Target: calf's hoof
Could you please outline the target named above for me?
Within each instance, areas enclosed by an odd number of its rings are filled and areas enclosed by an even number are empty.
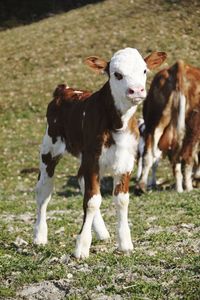
[[[43,245],[43,246],[47,244],[47,242],[48,242],[46,238],[40,237],[35,237],[33,241],[34,244],[40,246],[38,245]]]
[[[121,243],[119,243],[118,247],[118,251],[123,253],[126,254],[130,254],[133,250],[133,246],[132,241],[125,241]]]
[[[77,238],[76,242],[76,246],[73,256],[78,259],[85,259],[89,257],[89,253],[91,241],[91,237],[90,239],[87,239],[83,237],[80,235],[78,235]]]

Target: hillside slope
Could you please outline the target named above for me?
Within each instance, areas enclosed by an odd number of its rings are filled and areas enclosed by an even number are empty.
[[[33,172],[38,166],[39,147],[45,128],[46,107],[57,84],[64,82],[73,87],[95,90],[106,80],[106,76],[98,76],[90,71],[83,63],[84,58],[90,55],[98,55],[108,60],[116,50],[126,47],[136,47],[144,56],[153,50],[167,51],[168,55],[167,63],[171,64],[179,57],[194,65],[200,66],[200,41],[199,37],[200,27],[200,1],[144,0],[106,0],[95,4],[91,4],[62,14],[56,15],[36,23],[0,32],[0,188],[0,225],[3,229],[0,233],[0,298],[5,299],[10,296],[17,300],[16,291],[25,285],[46,280],[54,282],[58,288],[58,280],[65,278],[65,284],[69,290],[69,296],[61,299],[97,299],[98,295],[119,295],[118,299],[199,299],[199,235],[200,227],[199,194],[198,190],[189,194],[177,195],[174,191],[160,193],[156,192],[138,198],[131,194],[130,217],[135,250],[131,257],[123,257],[113,253],[115,246],[115,226],[114,207],[108,208],[109,201],[103,203],[103,213],[112,235],[111,245],[100,245],[95,241],[92,250],[91,260],[81,264],[68,257],[74,247],[75,236],[80,228],[81,220],[81,196],[74,179],[77,163],[74,158],[65,158],[58,168],[57,187],[49,209],[50,245],[46,248],[35,248],[32,244],[32,234],[35,217],[34,187],[37,179],[37,173]],[[159,175],[173,183],[173,179],[167,163],[163,163]],[[18,246],[15,241],[18,236],[27,241],[27,245]],[[24,299],[43,299],[36,295]],[[110,196],[105,191],[105,198],[111,200]],[[149,83],[154,73],[149,76]]]

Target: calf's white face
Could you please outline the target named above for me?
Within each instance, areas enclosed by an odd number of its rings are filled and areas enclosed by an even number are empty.
[[[151,70],[157,68],[163,63],[167,56],[165,52],[153,52],[143,59],[139,52],[133,48],[126,48],[116,52],[111,59],[110,62],[108,62],[101,58],[96,56],[91,56],[86,58],[85,62],[90,68],[94,70],[98,73],[107,73],[109,76],[109,81],[112,95],[117,109],[123,114],[130,108],[133,106],[137,106],[146,96],[146,77],[147,69]]]
[[[146,96],[146,79],[147,67],[146,63],[142,57],[136,49],[130,48],[125,48],[115,53],[111,59],[109,67],[110,83],[111,92],[113,96],[115,103],[116,107],[123,113],[127,111],[131,107],[134,105],[138,105]]]

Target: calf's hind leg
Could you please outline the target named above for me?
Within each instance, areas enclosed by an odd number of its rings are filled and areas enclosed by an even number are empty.
[[[34,231],[34,244],[47,244],[47,237],[48,231],[46,219],[46,212],[47,206],[51,198],[52,190],[53,192],[54,172],[55,168],[58,162],[65,150],[65,145],[59,136],[54,144],[50,136],[49,138],[47,131],[43,140],[41,148],[40,157],[40,171],[38,181],[36,187],[37,212],[37,218]]]

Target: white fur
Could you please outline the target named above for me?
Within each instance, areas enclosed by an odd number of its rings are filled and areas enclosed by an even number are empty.
[[[131,172],[133,170],[134,162],[137,150],[138,142],[136,138],[133,133],[131,133],[127,127],[128,122],[131,117],[135,112],[135,108],[130,108],[127,112],[122,118],[123,125],[121,129],[116,132],[112,133],[115,143],[109,148],[103,147],[101,155],[99,161],[100,168],[100,172],[101,176],[106,172],[110,172],[112,175],[123,174],[127,172]]]
[[[96,234],[98,239],[101,240],[106,240],[110,238],[110,236],[109,232],[108,232],[103,219],[101,214],[100,209],[98,209],[94,217],[93,223],[92,225],[94,230]]]
[[[180,93],[179,98],[179,112],[177,124],[178,138],[179,144],[183,143],[182,142],[183,136],[184,138],[185,128],[185,118],[186,104],[186,100],[185,96]]]
[[[186,164],[185,167],[185,186],[187,192],[188,190],[188,192],[193,190],[192,180],[193,164]]]
[[[133,250],[133,245],[131,240],[131,236],[128,221],[128,211],[129,197],[129,193],[120,193],[116,196],[114,196],[114,197],[116,208],[118,219],[117,233],[118,237],[118,247],[120,251],[127,252]]]
[[[153,156],[152,149],[148,149],[144,157],[144,168],[142,170],[142,174],[140,182],[141,186],[142,185],[144,184],[146,187],[148,180],[148,176],[151,166],[152,168],[153,162]]]
[[[154,160],[157,160],[155,159],[160,158],[162,152],[159,150],[158,145],[160,139],[164,131],[164,128],[162,127],[157,127],[155,130],[154,135],[153,148],[153,152]]]
[[[64,142],[61,139],[61,137],[57,137],[57,139],[56,143],[53,144],[52,139],[48,134],[48,127],[47,127],[45,135],[43,139],[43,141],[41,147],[41,154],[46,154],[50,152],[52,156],[53,157],[57,156],[61,154],[64,154],[66,150],[66,146]]]
[[[77,258],[87,258],[89,255],[89,251],[92,239],[92,231],[91,233],[92,225],[93,221],[96,214],[100,207],[101,203],[102,200],[101,195],[97,194],[92,197],[88,202],[87,212],[86,213],[86,217],[81,233],[78,235],[76,243],[76,247],[74,255]]]
[[[181,169],[181,163],[177,163],[175,166],[175,172],[176,184],[176,188],[177,192],[181,193],[182,191],[183,193],[183,177]]]
[[[111,92],[113,96],[117,109],[123,113],[127,111],[132,105],[137,105],[140,100],[146,98],[146,90],[145,86],[146,82],[146,75],[144,72],[147,68],[146,64],[139,52],[135,49],[131,48],[127,48],[120,50],[114,54],[110,62],[110,82]],[[116,72],[120,73],[124,77],[120,80],[116,79],[114,73]],[[135,93],[131,95],[128,94],[128,89],[131,89],[135,91]],[[143,91],[140,90],[143,89]]]

